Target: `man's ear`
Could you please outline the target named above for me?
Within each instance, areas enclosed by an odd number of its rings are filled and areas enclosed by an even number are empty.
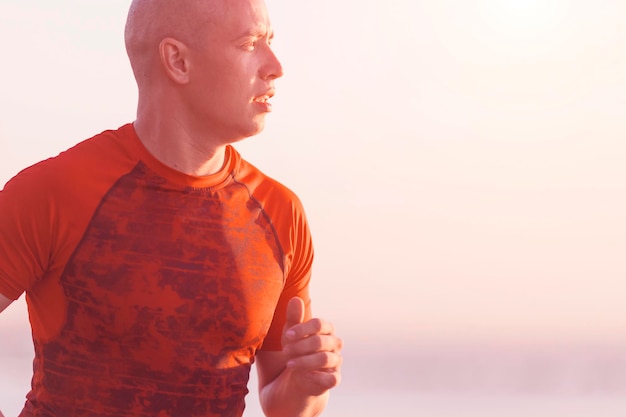
[[[189,71],[188,48],[184,43],[172,38],[164,38],[159,45],[159,52],[162,65],[165,72],[170,79],[176,83],[181,84],[186,84],[189,80]]]

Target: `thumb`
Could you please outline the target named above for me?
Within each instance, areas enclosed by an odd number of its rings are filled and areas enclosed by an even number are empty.
[[[301,323],[304,321],[305,309],[304,301],[298,297],[294,297],[290,299],[287,306],[286,315],[285,329],[288,329],[293,326]]]

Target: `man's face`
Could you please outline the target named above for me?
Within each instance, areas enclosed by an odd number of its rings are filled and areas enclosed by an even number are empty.
[[[270,47],[270,42],[273,35],[265,5],[262,0],[224,0],[220,2],[220,13],[213,23],[208,23],[198,35],[202,38],[192,46],[190,74],[190,80],[187,91],[192,118],[213,136],[227,144],[258,133],[263,129],[265,115],[272,110],[268,100],[274,93],[274,80],[282,75],[282,67]]]

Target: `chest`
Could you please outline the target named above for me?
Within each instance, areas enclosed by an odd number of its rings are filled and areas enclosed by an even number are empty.
[[[75,335],[72,343],[88,344],[97,340],[100,347],[109,346],[108,356],[138,351],[143,358],[152,349],[160,355],[176,357],[203,352],[218,358],[228,349],[241,348],[252,350],[259,346],[270,325],[276,304],[283,287],[283,254],[263,209],[242,189],[233,187],[214,192],[199,190],[173,190],[129,179],[118,184],[104,197],[61,277],[61,281],[67,302],[67,317],[64,332]]]

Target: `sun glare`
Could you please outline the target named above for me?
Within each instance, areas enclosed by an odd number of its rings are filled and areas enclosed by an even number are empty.
[[[569,6],[569,0],[483,0],[481,7],[481,17],[484,21],[498,36],[506,38],[510,41],[535,41],[558,31],[566,17]]]

